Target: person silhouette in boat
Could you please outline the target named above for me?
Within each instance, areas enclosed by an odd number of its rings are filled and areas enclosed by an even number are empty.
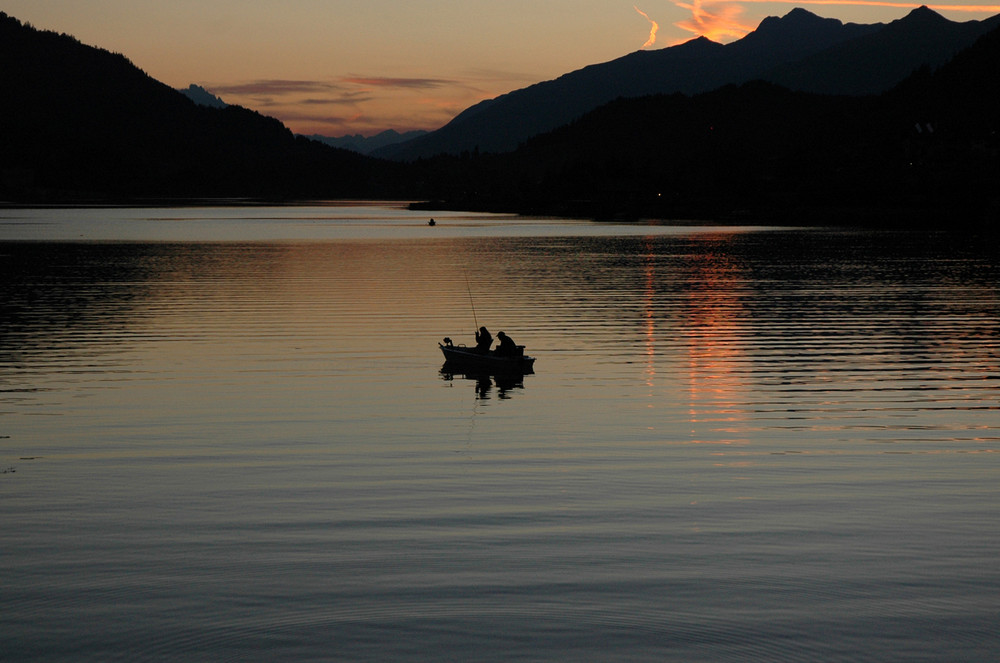
[[[492,336],[485,326],[481,326],[475,334],[476,344],[476,351],[483,354],[489,353],[493,340]]]
[[[499,344],[496,350],[496,356],[509,357],[516,355],[516,343],[502,331],[498,333]]]

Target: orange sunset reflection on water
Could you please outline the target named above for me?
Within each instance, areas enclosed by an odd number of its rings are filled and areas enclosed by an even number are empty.
[[[673,292],[665,293],[658,281],[665,276],[658,273],[652,241],[646,240],[644,259],[642,329],[645,358],[644,376],[651,408],[656,408],[658,367],[664,360],[656,355],[666,348],[680,355],[671,363],[678,373],[674,378],[674,399],[684,393],[686,400],[686,415],[691,442],[728,445],[746,443],[743,437],[719,436],[720,432],[736,434],[739,429],[735,424],[746,421],[746,392],[748,388],[741,365],[747,360],[740,344],[744,314],[739,288],[738,265],[720,247],[731,237],[727,233],[710,237],[705,244],[718,243],[721,250],[708,251],[688,256],[682,277],[677,277]],[[676,309],[677,320],[667,320],[658,306],[661,296],[679,300],[670,305]]]

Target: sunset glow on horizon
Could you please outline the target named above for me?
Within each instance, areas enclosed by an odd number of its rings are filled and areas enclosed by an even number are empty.
[[[212,3],[164,3],[152,0],[105,0],[98,4],[67,0],[5,0],[0,10],[37,28],[70,34],[84,43],[123,54],[152,77],[178,89],[197,84],[225,100],[277,118],[296,133],[329,135],[374,134],[384,130],[436,129],[475,103],[594,64],[612,60],[637,50],[669,47],[700,36],[725,44],[752,32],[767,16],[783,16],[798,6],[824,17],[859,23],[885,23],[902,18],[920,3],[861,0],[648,0],[639,4],[568,0],[551,0],[547,3],[438,0],[403,5],[387,0],[371,0],[363,4],[338,1],[245,2],[218,0]],[[981,20],[1000,13],[1000,4],[930,3],[928,7],[953,21]]]

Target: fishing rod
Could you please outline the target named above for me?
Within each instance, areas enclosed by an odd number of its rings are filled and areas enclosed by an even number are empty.
[[[475,309],[474,302],[471,290],[471,286],[468,277],[467,273],[463,269],[463,273],[467,284],[467,290],[469,295],[470,303],[472,310],[477,331],[478,331],[479,327]]]

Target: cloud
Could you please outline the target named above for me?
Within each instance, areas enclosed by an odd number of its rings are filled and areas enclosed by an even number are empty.
[[[459,85],[454,81],[445,79],[423,78],[402,78],[380,77],[350,77],[341,79],[344,83],[382,88],[421,89],[434,89],[438,88]]]
[[[373,95],[361,92],[353,92],[351,93],[345,93],[335,97],[311,98],[305,98],[296,102],[305,105],[352,105],[364,103],[375,99]]]
[[[479,89],[483,81],[479,76],[465,75],[455,78],[369,76],[352,74],[326,79],[264,79],[217,84],[203,84],[205,88],[225,98],[227,102],[251,108],[281,120],[294,131],[307,134],[374,133],[389,128],[404,130],[415,128],[435,128],[444,124],[464,108],[492,94],[493,85],[488,84],[486,90]],[[512,76],[509,72],[490,71],[490,77],[505,78]]]
[[[374,133],[391,127],[401,131],[416,128],[434,129],[445,124],[465,108],[528,82],[534,82],[534,77],[525,73],[488,69],[465,70],[451,78],[375,76],[353,73],[322,79],[266,79],[218,84],[204,84],[205,88],[225,98],[227,102],[247,107],[279,119],[296,132],[308,134]]]
[[[532,82],[537,82],[537,72],[518,71],[489,68],[471,68],[463,71],[463,76],[469,79],[478,81],[499,82],[508,82],[512,81],[519,82],[525,81]]]
[[[340,115],[325,113],[311,113],[300,110],[290,109],[282,114],[282,120],[288,122],[303,122],[315,124],[345,124],[351,122],[355,122],[362,116],[358,112]]]
[[[250,96],[265,95],[280,95],[322,92],[342,89],[337,85],[324,81],[273,79],[268,79],[237,84],[210,86],[214,94],[246,95]]]
[[[317,106],[322,105],[342,105],[349,106],[361,104],[371,101],[373,96],[370,90],[362,90],[355,87],[321,80],[304,80],[270,79],[231,84],[215,85],[205,85],[207,89],[236,103],[260,109],[282,108],[294,104]]]
[[[636,6],[634,4],[634,10],[641,15],[651,24],[649,36],[647,40],[641,48],[645,48],[653,46],[656,41],[656,37],[659,27],[658,23],[652,19],[644,12]]]
[[[740,38],[754,30],[756,26],[741,21],[740,16],[744,10],[739,2],[718,2],[695,0],[689,3],[673,0],[676,6],[691,11],[691,18],[683,21],[675,22],[676,26],[697,36],[703,36],[713,41],[723,41]]]

